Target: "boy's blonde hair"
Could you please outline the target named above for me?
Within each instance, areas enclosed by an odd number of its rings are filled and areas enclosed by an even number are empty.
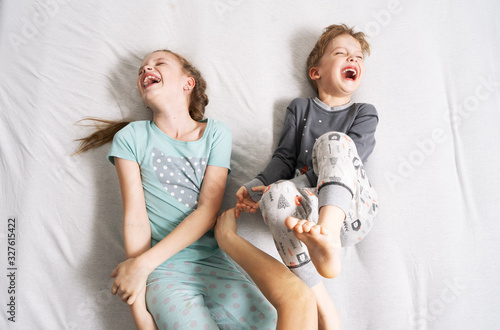
[[[339,36],[346,34],[351,36],[357,40],[360,43],[363,54],[370,55],[370,46],[366,39],[366,35],[362,32],[355,32],[353,28],[344,24],[334,25],[329,26],[324,29],[322,34],[311,52],[308,57],[307,62],[307,75],[310,83],[316,92],[318,92],[317,82],[313,80],[309,77],[309,73],[311,68],[319,65],[320,60],[325,52],[325,51],[330,41]]]

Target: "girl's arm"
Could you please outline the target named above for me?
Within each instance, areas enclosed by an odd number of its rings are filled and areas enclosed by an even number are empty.
[[[228,172],[227,168],[208,165],[206,169],[198,203],[198,208],[187,217],[168,235],[152,248],[142,253],[140,256],[126,260],[118,265],[113,272],[112,276],[116,277],[113,286],[113,290],[119,293],[123,301],[127,301],[128,304],[133,304],[142,290],[148,275],[159,265],[197,240],[215,225],[218,212],[222,203],[226,182]]]
[[[142,290],[139,294],[134,304],[130,306],[130,311],[131,311],[136,328],[140,330],[157,330],[156,324],[152,316],[148,311],[146,306],[145,295],[145,290]]]
[[[115,157],[115,164],[118,175],[123,205],[123,230],[126,258],[135,258],[150,248],[151,242],[151,231],[149,219],[147,214],[139,166],[136,162]]]
[[[115,158],[115,164],[119,180],[124,211],[123,216],[123,230],[126,259],[137,257],[149,249],[151,244],[151,232],[150,225],[145,205],[144,194],[141,179],[139,165],[135,162],[119,158]],[[150,313],[147,311],[145,301],[145,290],[142,290],[138,300],[130,308],[135,324],[138,329],[156,329],[155,323]]]

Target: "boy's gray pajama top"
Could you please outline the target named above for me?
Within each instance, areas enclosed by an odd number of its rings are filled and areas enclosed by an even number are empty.
[[[361,240],[368,233],[378,209],[377,196],[366,175],[363,164],[374,149],[375,143],[374,135],[378,121],[377,111],[372,105],[364,103],[349,103],[342,106],[330,107],[317,98],[297,98],[288,106],[283,131],[278,145],[269,164],[257,177],[245,185],[255,202],[261,199],[260,207],[265,221],[269,227],[280,255],[287,266],[309,286],[317,284],[321,278],[310,261],[307,249],[284,224],[285,219],[290,216],[317,222],[319,209],[325,205],[334,205],[342,209],[347,215],[341,233],[342,246],[352,245]],[[251,188],[262,185],[269,186],[263,195],[259,192],[252,192]]]

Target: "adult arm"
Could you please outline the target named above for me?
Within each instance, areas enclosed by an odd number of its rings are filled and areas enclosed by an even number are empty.
[[[214,226],[223,198],[228,171],[227,168],[209,165],[206,170],[201,190],[198,204],[198,208],[187,217],[168,235],[159,242],[153,247],[145,251],[135,258],[131,258],[119,264],[114,270],[112,275],[116,276],[114,286],[119,287],[122,293],[122,299],[129,304],[133,304],[136,300],[139,294],[144,288],[143,284],[146,280],[148,275],[159,265],[180,251],[193,243]]]
[[[225,212],[218,218],[215,230],[215,236],[220,247],[236,262],[245,270],[273,306],[277,309],[278,315],[277,329],[317,329],[317,315],[316,300],[313,293],[303,282],[281,263],[272,257],[260,250],[237,234],[237,225],[234,210],[230,209]]]

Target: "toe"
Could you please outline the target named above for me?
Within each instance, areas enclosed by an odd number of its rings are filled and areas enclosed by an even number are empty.
[[[322,234],[322,227],[318,225],[315,225],[311,227],[309,231],[312,235],[317,235]]]
[[[301,219],[293,228],[293,230],[297,233],[303,233],[304,231],[303,227],[304,223],[303,219],[302,221]]]
[[[287,217],[285,220],[285,224],[288,229],[293,230],[295,226],[299,223],[299,219],[292,217]]]
[[[304,221],[304,224],[303,222],[302,227],[303,231],[308,233],[312,231],[310,230],[316,226],[317,225],[313,222],[309,221]]]

